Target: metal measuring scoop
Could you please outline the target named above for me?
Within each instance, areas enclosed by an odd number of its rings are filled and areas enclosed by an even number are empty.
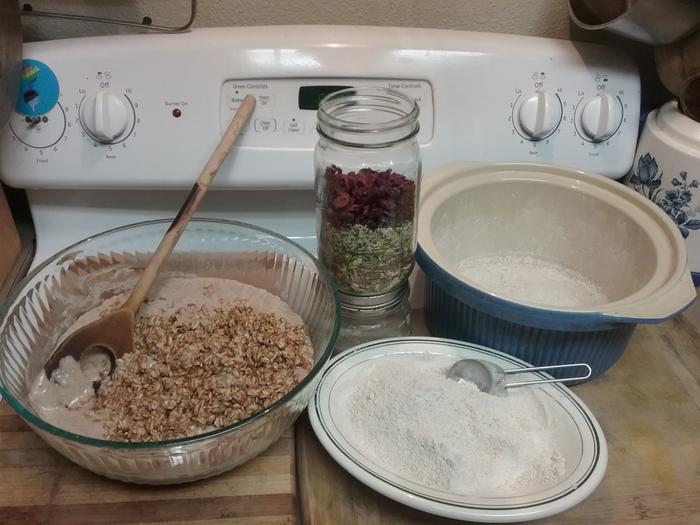
[[[495,395],[506,395],[506,388],[537,384],[585,380],[591,376],[592,371],[590,366],[585,363],[568,364],[508,369],[504,369],[492,362],[476,359],[464,359],[458,361],[451,366],[447,373],[447,377],[460,383],[474,383],[479,391]],[[506,382],[506,376],[511,375],[530,372],[566,368],[570,367],[583,367],[586,371],[586,375],[562,379],[540,379],[518,382]]]

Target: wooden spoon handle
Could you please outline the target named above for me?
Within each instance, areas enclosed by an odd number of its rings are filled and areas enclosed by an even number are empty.
[[[124,308],[136,313],[158,275],[163,262],[169,257],[185,228],[214,179],[217,173],[254,109],[256,100],[253,96],[247,95],[239,108],[191,190],[185,201],[161,241],[124,305]]]

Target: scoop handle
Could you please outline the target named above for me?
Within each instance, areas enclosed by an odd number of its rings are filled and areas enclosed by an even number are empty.
[[[502,372],[507,375],[556,369],[576,367],[583,367],[586,371],[585,375],[570,378],[560,379],[540,379],[518,382],[508,382],[506,385],[507,388],[534,384],[538,384],[558,382],[577,381],[581,381],[590,378],[592,371],[591,367],[586,363],[577,363],[573,364],[554,365],[535,367],[530,367],[507,369]]]
[[[255,107],[256,99],[248,94],[243,101],[196,181],[174,220],[165,234],[122,308],[128,309],[135,314],[139,308],[159,273],[162,265],[172,252],[187,225],[214,179],[230,150],[236,141],[243,127],[250,117]]]

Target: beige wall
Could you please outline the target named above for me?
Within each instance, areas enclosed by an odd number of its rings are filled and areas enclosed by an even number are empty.
[[[519,34],[599,42],[625,49],[636,57],[642,71],[643,87],[643,105],[649,108],[657,107],[671,97],[660,84],[656,75],[651,48],[599,32],[583,31],[569,22],[567,0],[200,0],[195,26],[214,26],[303,24],[384,25],[440,28]],[[190,0],[22,0],[30,3],[36,11],[51,10],[140,21],[145,16],[150,16],[154,24],[181,25],[185,22]],[[133,30],[110,25],[30,17],[23,17],[26,40],[48,39],[112,33],[127,33]]]
[[[251,0],[199,0],[199,5],[196,26],[211,26],[305,24],[354,24],[429,27],[509,33],[568,38],[569,28],[567,4],[564,0]],[[28,0],[35,10],[53,10],[140,20],[148,14],[156,24],[181,24],[190,0]],[[125,31],[114,27],[56,20],[25,18],[27,39],[45,39]]]

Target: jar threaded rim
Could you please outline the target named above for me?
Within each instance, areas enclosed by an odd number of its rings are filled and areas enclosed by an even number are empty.
[[[317,114],[317,130],[320,135],[330,140],[350,146],[358,146],[380,148],[404,141],[416,135],[419,130],[419,109],[416,101],[399,91],[390,88],[374,87],[352,87],[329,94],[320,102]],[[381,136],[387,134],[392,135],[386,140],[382,140]],[[369,118],[371,112],[375,118]],[[372,140],[367,138],[373,136]]]

